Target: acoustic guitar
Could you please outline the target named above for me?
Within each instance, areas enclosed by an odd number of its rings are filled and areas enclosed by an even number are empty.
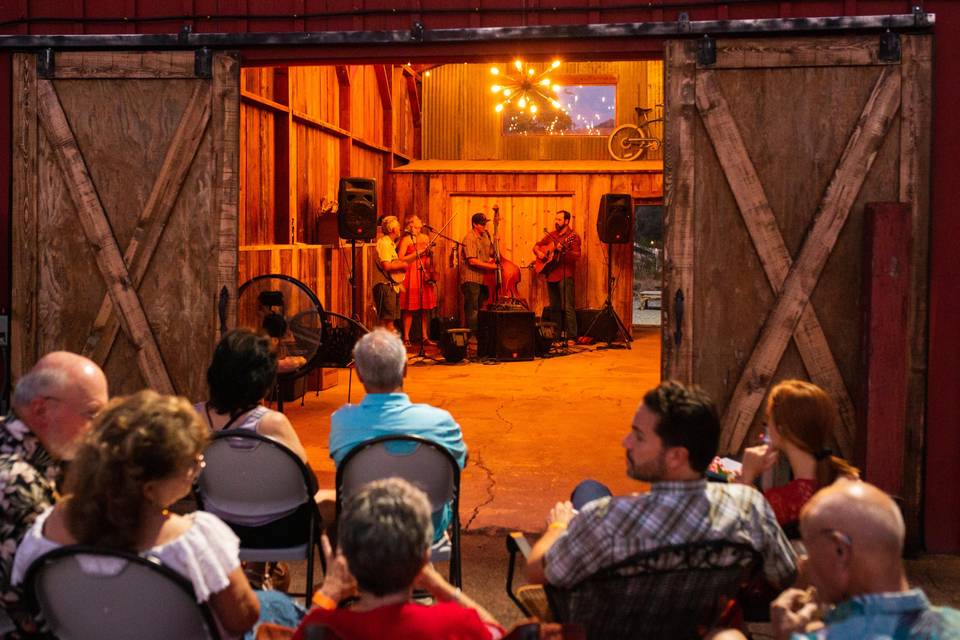
[[[542,258],[536,256],[535,252],[534,269],[535,273],[546,276],[555,268],[559,265],[562,254],[567,250],[567,246],[576,235],[570,232],[562,238],[558,243],[552,239],[545,245],[541,245],[545,252]]]

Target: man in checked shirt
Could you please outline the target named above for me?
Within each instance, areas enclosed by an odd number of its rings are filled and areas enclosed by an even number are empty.
[[[588,502],[578,512],[569,501],[557,503],[547,518],[547,530],[534,546],[526,566],[530,583],[547,583],[559,587],[571,587],[602,570],[643,551],[707,540],[725,540],[750,544],[763,557],[763,572],[771,587],[778,590],[791,585],[796,575],[795,555],[766,500],[754,487],[740,484],[707,483],[705,471],[717,452],[721,427],[713,403],[703,390],[668,380],[646,393],[634,417],[630,431],[621,443],[626,451],[627,474],[632,478],[651,483],[650,492],[618,497],[604,496]]]

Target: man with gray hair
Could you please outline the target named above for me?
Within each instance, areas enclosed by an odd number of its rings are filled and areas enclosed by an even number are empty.
[[[889,496],[874,486],[862,481],[840,480],[820,491],[805,505],[800,517],[800,529],[808,554],[806,569],[813,588],[808,590],[788,589],[771,604],[771,618],[777,638],[829,638],[838,640],[868,638],[960,638],[960,612],[950,608],[932,606],[921,589],[909,588],[901,559],[905,533],[904,522],[897,506]],[[834,605],[821,621],[816,621],[822,605]]]
[[[456,638],[464,640],[491,640],[502,636],[503,629],[485,609],[446,581],[429,563],[432,532],[429,501],[424,493],[401,478],[391,478],[366,485],[345,501],[340,517],[337,554],[333,554],[325,535],[322,541],[327,562],[327,571],[323,585],[313,598],[315,606],[304,619],[292,639],[302,640],[309,625],[324,624],[339,637],[360,640],[387,638],[398,640],[421,638]],[[425,589],[436,599],[436,605],[426,606],[412,602],[413,587]],[[349,609],[339,609],[336,604],[355,593],[359,595],[359,601]]]
[[[358,445],[381,436],[394,435],[418,436],[442,445],[453,455],[462,470],[466,462],[467,452],[460,427],[449,412],[429,405],[412,403],[402,388],[407,369],[407,354],[401,339],[393,332],[380,328],[360,337],[353,350],[357,376],[365,388],[366,394],[359,404],[346,404],[332,414],[329,444],[330,456],[338,467],[346,455]],[[451,521],[452,513],[448,505],[434,520],[435,535],[439,539]],[[404,449],[397,444],[397,453]]]
[[[0,597],[2,601],[0,612],[0,633],[4,632],[4,612],[21,631],[32,631],[32,622],[18,590],[11,588],[9,581],[14,555],[22,537],[42,511],[53,503],[63,461],[73,459],[81,437],[89,428],[93,418],[108,401],[107,381],[101,369],[93,361],[73,353],[58,351],[43,356],[29,372],[20,379],[14,392],[13,412],[0,423],[0,544]]]

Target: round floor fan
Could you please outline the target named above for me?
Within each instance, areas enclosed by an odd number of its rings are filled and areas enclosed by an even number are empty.
[[[253,277],[238,288],[237,326],[265,332],[277,341],[279,358],[278,381],[294,380],[319,367],[346,367],[351,364],[353,344],[368,331],[362,324],[335,313],[325,311],[316,295],[307,285],[292,277],[281,274],[268,274]]]

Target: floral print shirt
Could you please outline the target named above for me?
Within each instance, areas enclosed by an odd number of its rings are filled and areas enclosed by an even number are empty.
[[[10,580],[14,556],[21,539],[39,514],[54,503],[60,467],[25,424],[13,415],[0,419],[0,514],[0,606],[19,628],[30,620],[20,589],[11,587]]]

